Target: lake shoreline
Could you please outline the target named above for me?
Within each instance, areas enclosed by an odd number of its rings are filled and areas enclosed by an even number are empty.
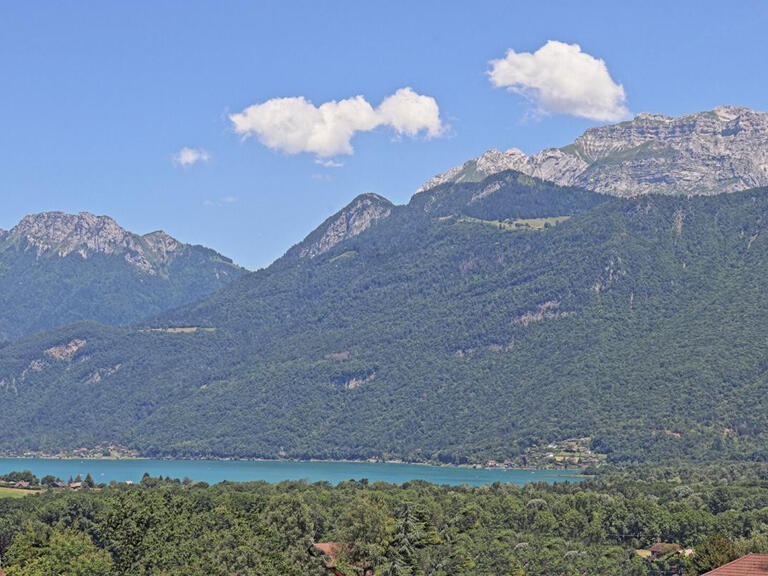
[[[399,484],[422,479],[433,484],[472,485],[489,485],[497,482],[523,484],[534,482],[583,481],[586,477],[581,469],[558,470],[554,469],[512,469],[445,466],[399,462],[331,461],[199,459],[103,458],[80,458],[28,457],[0,458],[0,474],[28,470],[38,477],[49,475],[62,479],[89,474],[99,483],[140,481],[145,474],[155,477],[166,477],[211,483],[264,481],[274,483],[285,481],[329,482],[334,484],[351,480]]]
[[[46,460],[77,461],[132,461],[151,460],[175,462],[217,461],[222,462],[254,462],[277,463],[331,463],[360,464],[394,464],[440,468],[451,468],[472,470],[501,471],[507,470],[520,471],[557,471],[583,472],[584,467],[531,467],[498,465],[490,466],[478,464],[455,464],[425,461],[353,459],[322,459],[314,458],[310,459],[288,458],[249,458],[208,456],[186,457],[162,456],[97,456],[75,455],[23,454],[0,454],[0,460],[6,459],[31,460],[35,459]]]

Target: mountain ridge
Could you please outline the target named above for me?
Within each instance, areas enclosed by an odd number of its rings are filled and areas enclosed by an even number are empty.
[[[696,194],[635,194],[626,198],[557,183],[505,167],[505,158],[491,155],[469,172],[414,195],[407,205],[395,205],[377,194],[362,194],[326,220],[270,267],[243,275],[198,299],[119,327],[84,321],[25,336],[0,348],[0,452],[27,450],[49,452],[115,443],[151,456],[364,459],[370,458],[459,463],[509,460],[522,465],[548,458],[546,446],[575,438],[611,462],[683,460],[768,460],[768,433],[761,418],[768,408],[768,363],[763,345],[768,338],[768,304],[762,293],[768,270],[768,188]],[[63,241],[68,256],[39,260],[73,264],[90,289],[114,272],[119,281],[154,278],[112,253],[79,254]],[[578,150],[559,154],[595,158],[604,149],[585,139]],[[38,262],[36,249],[11,251],[26,268]],[[140,237],[161,253],[169,238],[161,232]],[[67,233],[44,245],[54,255]],[[655,127],[666,120],[640,117],[638,121]],[[712,123],[732,122],[727,108]],[[83,266],[110,265],[92,269],[92,276],[82,274]],[[498,171],[482,177],[488,165]],[[627,150],[619,147],[619,166]]]
[[[311,232],[298,244],[287,251],[285,257],[290,258],[294,257],[311,259],[324,253],[345,240],[355,237],[380,221],[388,217],[395,206],[391,201],[375,193],[363,193],[356,197],[339,211],[332,215]]]
[[[26,216],[10,230],[0,236],[0,342],[74,321],[93,320],[108,324],[130,323],[209,295],[245,271],[229,259],[205,247],[184,244],[162,231],[141,235],[127,231],[109,216],[98,216],[88,213],[45,212]]]
[[[34,249],[38,257],[46,255],[55,255],[63,258],[75,252],[84,259],[93,254],[123,254],[126,261],[141,270],[150,274],[157,274],[163,266],[168,265],[179,251],[193,246],[184,244],[161,230],[139,235],[128,231],[122,227],[110,216],[92,214],[86,211],[74,214],[58,211],[50,211],[24,216],[20,222],[10,230],[0,236],[0,252],[14,246]],[[231,259],[218,255],[225,261],[232,263]]]
[[[57,450],[115,442],[147,455],[345,459],[390,458],[460,463],[510,459],[523,465],[534,450],[568,438],[589,438],[590,447],[615,462],[667,459],[764,459],[766,437],[760,422],[767,374],[762,345],[768,336],[768,309],[760,295],[768,264],[767,234],[768,200],[765,189],[706,197],[646,196],[625,200],[554,184],[509,171],[476,183],[450,184],[392,209],[389,216],[311,258],[282,259],[268,268],[244,275],[205,299],[126,328],[79,323],[28,337],[0,349],[0,450]]]
[[[431,178],[416,193],[422,192],[448,182],[475,182],[498,172],[511,169],[562,185],[577,186],[609,195],[628,196],[652,193],[678,195],[696,194],[705,195],[736,191],[768,185],[768,113],[737,106],[720,106],[712,110],[675,117],[645,113],[637,114],[633,120],[611,125],[589,128],[570,145],[560,148],[551,148],[529,156],[515,147],[503,152],[490,150],[478,157]]]

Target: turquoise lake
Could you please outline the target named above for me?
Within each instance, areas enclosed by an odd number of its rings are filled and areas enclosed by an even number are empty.
[[[89,472],[97,483],[140,481],[145,472],[151,475],[216,483],[224,481],[240,482],[251,481],[264,481],[272,483],[288,480],[324,481],[334,484],[350,479],[388,482],[398,484],[417,479],[437,484],[478,486],[500,482],[522,485],[531,482],[581,481],[583,477],[576,470],[493,470],[386,463],[323,462],[187,460],[140,459],[124,460],[14,458],[0,458],[0,475],[15,470],[29,470],[40,478],[50,474],[66,480],[79,474],[84,478]]]

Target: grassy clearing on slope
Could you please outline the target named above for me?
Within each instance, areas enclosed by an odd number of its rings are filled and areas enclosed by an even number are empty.
[[[183,334],[201,332],[215,332],[217,328],[205,327],[190,326],[188,327],[179,327],[157,328],[152,328],[139,330],[139,332],[158,332],[176,334]]]
[[[470,217],[462,217],[456,220],[458,223],[477,223],[495,227],[499,229],[507,231],[514,230],[541,230],[547,227],[554,226],[569,219],[571,216],[561,216],[557,217],[551,217],[507,220],[486,220]]]

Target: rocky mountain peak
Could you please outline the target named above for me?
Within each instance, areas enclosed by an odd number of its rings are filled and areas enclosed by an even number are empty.
[[[508,170],[518,170],[527,157],[524,152],[516,148],[511,148],[504,152],[493,149],[488,150],[480,156],[464,163],[432,178],[416,191],[418,193],[423,192],[449,182],[455,183],[480,181],[491,175]]]
[[[152,250],[156,252],[166,254],[174,252],[183,247],[184,245],[168,234],[163,231],[156,231],[151,233],[147,234],[142,237]]]
[[[390,215],[394,205],[384,197],[371,193],[366,193],[358,196],[348,205],[328,219],[296,247],[299,258],[313,258],[329,250],[342,241],[356,236]]]
[[[70,214],[62,212],[46,212],[25,216],[9,233],[15,239],[22,240],[37,250],[39,254],[52,251],[63,257],[75,251],[86,257],[89,252],[113,253],[119,247],[125,247],[129,234],[108,216],[98,216],[88,213]]]
[[[38,257],[53,255],[64,258],[74,253],[85,259],[95,254],[123,255],[126,261],[143,271],[152,274],[157,273],[162,266],[169,263],[174,253],[178,252],[184,245],[163,232],[155,232],[142,236],[131,233],[120,226],[112,218],[84,212],[73,214],[61,212],[45,212],[26,216],[13,228],[1,238],[2,242],[0,248],[7,249],[12,245],[24,250],[34,250]]]
[[[490,175],[506,170],[514,170],[562,185],[580,186],[597,192],[619,196],[628,196],[655,193],[674,195],[708,195],[768,185],[768,114],[737,106],[720,106],[713,110],[675,118],[658,114],[640,113],[631,121],[588,129],[571,144],[563,148],[551,149],[529,156],[514,148],[504,152],[493,150],[431,179],[418,192],[424,191],[447,182],[480,181]]]
[[[732,120],[741,115],[748,115],[755,112],[746,107],[734,106],[718,106],[713,111],[721,120],[728,121]]]

